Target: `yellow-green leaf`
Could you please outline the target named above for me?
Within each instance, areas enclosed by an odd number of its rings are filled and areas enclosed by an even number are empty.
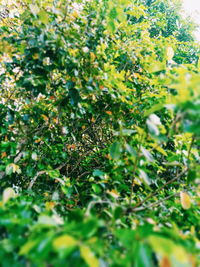
[[[183,246],[178,245],[171,240],[163,237],[157,236],[150,236],[148,239],[149,242],[153,249],[156,253],[157,254],[162,257],[166,257],[174,258],[177,262],[182,263],[187,263],[188,261],[188,255],[186,251]]]
[[[42,23],[47,24],[49,23],[49,16],[47,12],[43,10],[41,10],[38,15],[39,15],[39,17]]]
[[[181,206],[182,204],[183,209],[189,209],[191,206],[191,200],[189,196],[186,192],[180,192]]]
[[[89,266],[90,267],[97,267],[99,266],[99,262],[97,258],[96,258],[94,254],[90,249],[89,247],[85,246],[81,246],[80,249],[81,255],[86,262]]]
[[[60,249],[69,247],[76,246],[78,242],[71,236],[64,234],[66,235],[63,235],[57,238],[53,241],[53,245],[55,249]]]
[[[30,250],[35,246],[36,242],[35,240],[32,240],[28,242],[23,245],[20,250],[19,254],[22,255],[27,255],[25,254],[29,253]]]
[[[166,151],[157,144],[155,143],[151,143],[150,146],[155,149],[159,152],[165,156],[167,156],[167,155]]]
[[[6,174],[9,175],[13,173],[17,173],[20,174],[21,172],[21,170],[19,166],[13,163],[12,163],[6,166]]]

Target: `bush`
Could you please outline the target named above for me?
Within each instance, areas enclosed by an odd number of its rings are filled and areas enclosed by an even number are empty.
[[[0,56],[1,107],[0,144],[1,152],[0,171],[2,199],[0,208],[1,246],[0,258],[3,266],[81,266],[197,266],[199,262],[198,253],[199,239],[199,179],[199,136],[200,130],[199,95],[199,46],[195,41],[192,34],[195,25],[189,21],[184,21],[179,14],[180,6],[176,1],[130,1],[126,0],[116,1],[105,0],[77,1],[34,1],[27,0],[18,2],[10,7],[11,14],[3,12],[0,28],[1,35],[0,44],[1,49]]]

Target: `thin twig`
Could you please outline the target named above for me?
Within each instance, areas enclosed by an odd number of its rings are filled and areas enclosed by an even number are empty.
[[[168,185],[172,183],[177,180],[188,171],[188,168],[187,168],[184,170],[175,177],[170,180],[162,186],[160,187],[156,190],[147,196],[145,199],[141,201],[137,204],[130,210],[134,211],[137,207],[139,207],[144,204],[147,200],[154,196],[164,188]]]
[[[181,193],[177,192],[179,193],[175,193],[164,198],[147,206],[145,206],[134,209],[134,211],[140,211],[154,207],[159,205],[166,200],[170,199],[171,197],[175,197],[179,195]]]
[[[131,180],[131,190],[129,202],[129,206],[131,207],[132,203],[133,187],[133,184],[135,176],[137,165],[139,157],[139,153],[138,153],[134,163],[133,172]]]
[[[134,211],[140,211],[154,207],[159,205],[166,200],[170,199],[170,198],[179,196],[180,194],[180,192],[176,192],[176,193],[170,195],[166,197],[155,202],[150,204],[150,205],[145,206],[134,209]],[[194,190],[196,188],[194,187],[191,187],[187,188],[187,190],[190,189],[190,190]]]
[[[136,172],[138,162],[140,158],[140,152],[142,144],[143,139],[143,135],[141,138],[140,144],[137,151],[137,155],[134,163],[133,173],[131,181],[131,192],[130,194],[129,205],[131,209],[132,202],[133,188],[133,184]]]
[[[111,207],[115,206],[115,203],[112,202],[107,200],[106,201],[102,200],[98,200],[96,201],[91,201],[88,206],[85,213],[85,216],[89,216],[90,212],[90,211],[92,207],[93,206],[97,204],[110,204]]]
[[[28,189],[32,189],[32,188],[38,177],[39,176],[47,172],[45,171],[47,170],[42,170],[44,171],[39,171],[33,178],[30,183],[28,187]]]

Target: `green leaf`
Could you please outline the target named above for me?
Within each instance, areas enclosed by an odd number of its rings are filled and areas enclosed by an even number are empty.
[[[47,171],[48,175],[52,178],[58,178],[60,175],[59,170],[49,170],[51,171]]]
[[[6,173],[7,175],[11,175],[13,172],[13,168],[11,164],[10,164],[6,166]]]
[[[122,129],[122,134],[125,136],[129,136],[136,132],[135,130],[129,129]]]
[[[116,29],[115,24],[113,20],[109,20],[107,26],[108,30],[112,32],[115,32]]]
[[[93,171],[93,176],[103,177],[105,174],[103,171],[97,169]]]
[[[133,147],[128,144],[125,144],[125,148],[128,153],[134,157],[138,156],[137,155],[136,151],[133,149]]]
[[[29,241],[22,246],[19,252],[19,255],[27,255],[34,246],[35,248],[35,246],[37,242],[36,240],[31,240]]]
[[[154,266],[152,262],[152,254],[150,248],[151,247],[149,247],[145,244],[139,243],[137,249],[135,253],[136,255],[136,266],[141,267],[152,267]]]
[[[162,109],[164,104],[159,103],[159,104],[154,105],[151,107],[149,107],[151,108],[144,111],[144,116],[148,116],[153,113],[160,110],[161,109]]]
[[[197,176],[196,173],[197,172],[193,170],[189,170],[187,178],[188,182],[191,182],[195,180]]]
[[[77,89],[70,89],[69,92],[70,99],[70,103],[73,105],[77,105],[78,103],[79,101],[80,103],[81,98]]]
[[[119,142],[115,142],[111,145],[110,150],[110,154],[112,158],[116,160],[120,158],[121,146]]]
[[[150,73],[153,73],[162,71],[166,69],[166,66],[164,62],[156,61],[154,62],[149,64],[147,68]]]
[[[110,19],[115,19],[117,16],[117,11],[115,7],[111,9],[108,16],[109,16]]]
[[[92,188],[95,193],[98,194],[102,192],[100,191],[102,191],[100,186],[96,184],[92,184]]]

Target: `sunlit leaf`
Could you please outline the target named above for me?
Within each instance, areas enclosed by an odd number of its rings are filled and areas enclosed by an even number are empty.
[[[49,227],[58,225],[63,224],[63,222],[59,216],[57,215],[50,216],[46,215],[40,215],[38,218],[38,224],[41,225],[47,226]]]
[[[43,10],[41,10],[38,14],[41,21],[41,22],[45,24],[45,25],[48,24],[49,20],[49,18],[48,13]]]
[[[17,197],[16,196],[16,193],[15,192],[12,188],[8,187],[10,188],[6,188],[3,192],[3,202],[4,204],[8,202],[9,200],[9,199]]]
[[[188,261],[188,254],[187,254],[185,249],[182,246],[178,245],[171,240],[164,237],[156,236],[150,236],[148,239],[155,252],[162,256],[163,257],[175,257],[176,260],[181,263],[187,263]]]
[[[189,209],[191,206],[191,200],[189,195],[185,192],[180,192],[181,206],[182,204],[183,209]]]
[[[20,255],[25,255],[29,253],[32,248],[36,245],[37,241],[35,240],[31,240],[29,241],[22,246],[19,252]]]
[[[76,240],[71,236],[64,234],[66,235],[63,235],[59,237],[58,237],[53,241],[53,245],[55,249],[61,249],[70,247],[75,246],[78,244],[77,240]]]
[[[166,57],[168,61],[172,60],[172,59],[174,56],[174,51],[172,47],[167,47],[166,53]]]
[[[152,155],[148,150],[143,147],[141,147],[141,150],[146,159],[150,162],[153,162],[154,160],[153,156]]]
[[[13,173],[17,173],[20,174],[21,172],[21,170],[19,166],[13,163],[12,163],[6,166],[6,174],[9,175]]]
[[[31,12],[35,15],[37,15],[40,11],[39,7],[35,4],[31,4],[29,5]]]
[[[85,260],[89,267],[99,267],[99,262],[95,255],[94,254],[90,249],[89,247],[85,246],[81,245],[83,246],[80,246],[80,250],[82,258]]]
[[[32,159],[36,161],[37,159],[38,161],[38,156],[36,152],[33,152],[31,156]]]

